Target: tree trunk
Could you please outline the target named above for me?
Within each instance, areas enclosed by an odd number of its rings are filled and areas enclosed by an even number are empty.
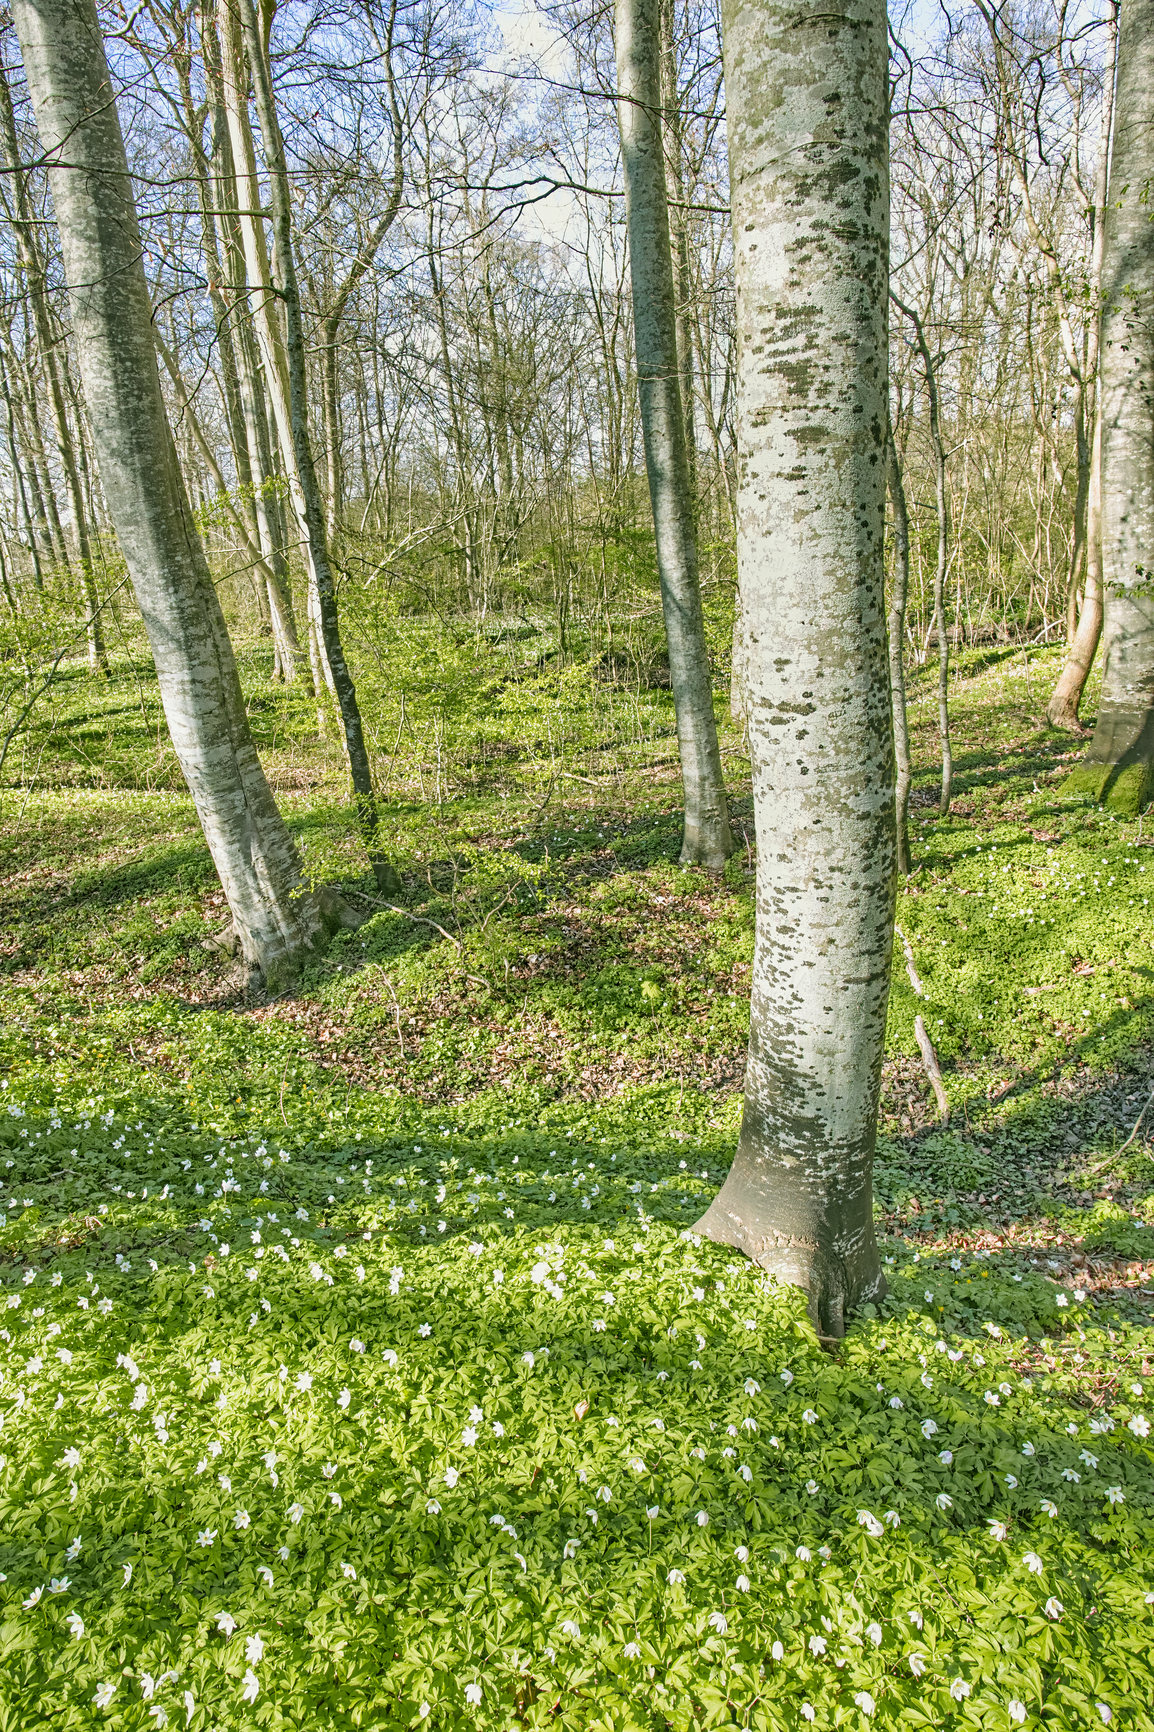
[[[17,440],[13,405],[14,397],[3,357],[0,353],[0,395],[3,399],[9,459],[13,476],[14,504],[18,507],[17,518],[22,519],[32,566],[33,581],[38,591],[44,588],[40,546],[33,513],[29,503],[22,455]]]
[[[735,1165],[697,1230],[738,1247],[780,1278],[808,1288],[811,1317],[823,1335],[840,1335],[848,1311],[885,1293],[873,1226],[872,1171],[893,932],[895,884],[894,775],[884,596],[885,439],[887,415],[888,119],[886,15],[883,0],[854,0],[836,13],[799,11],[776,0],[726,0],[723,15],[732,189],[739,370],[738,567],[749,647],[746,668],[758,851],[757,922],[744,1114]]]
[[[245,960],[272,985],[290,978],[324,939],[325,928],[319,901],[303,883],[297,851],[269,790],[248,726],[232,648],[193,520],[160,390],[140,237],[114,95],[93,0],[18,0],[13,11],[36,117],[45,149],[71,304],[75,341],[107,499],[151,644],[170,733],[225,892]]]
[[[915,310],[901,301],[891,292],[891,301],[912,322],[925,376],[928,402],[931,443],[934,460],[935,496],[938,532],[933,597],[933,628],[937,634],[939,665],[939,729],[942,757],[942,773],[939,808],[940,816],[945,817],[950,810],[952,783],[952,751],[949,722],[949,645],[945,614],[945,588],[949,562],[950,524],[948,484],[944,442],[941,429],[940,408],[936,366],[927,341],[923,321]]]
[[[280,529],[280,517],[269,491],[275,486],[269,436],[257,356],[243,287],[245,280],[244,248],[239,231],[239,195],[225,103],[219,43],[210,14],[202,13],[201,32],[206,86],[213,114],[213,156],[206,176],[209,208],[214,211],[227,271],[228,301],[222,279],[216,298],[222,307],[222,333],[230,330],[235,402],[232,412],[237,418],[234,437],[239,483],[248,489],[248,511],[263,557],[263,576],[274,647],[274,676],[288,683],[296,682],[302,655],[292,601],[291,578]],[[205,253],[210,260],[217,250],[215,240]]]
[[[109,666],[96,588],[86,506],[77,465],[76,450],[68,420],[48,302],[44,268],[29,201],[25,173],[20,167],[20,151],[10,90],[6,76],[0,68],[0,136],[14,176],[14,228],[25,277],[38,348],[48,384],[55,434],[73,517],[84,602],[89,666],[93,671],[108,674]]]
[[[309,433],[304,334],[292,241],[291,197],[268,60],[252,0],[235,0],[240,32],[251,73],[268,180],[274,244],[276,291],[284,316],[284,347],[278,344],[266,275],[258,270],[254,283],[261,313],[258,322],[270,395],[310,573],[310,602],[328,679],[340,715],[358,822],[379,889],[394,895],[402,885],[379,847],[379,819],[356,690],[344,656],[324,526],[323,508]],[[230,128],[235,126],[244,89],[237,76],[242,61],[227,0],[223,0],[225,31],[225,86]],[[245,203],[256,194],[256,175],[246,167]],[[250,208],[245,241],[257,227]]]
[[[1102,514],[1105,666],[1096,726],[1086,760],[1066,783],[1069,790],[1088,792],[1118,813],[1134,817],[1154,793],[1154,429],[1149,383],[1154,374],[1154,232],[1145,195],[1154,167],[1154,0],[1127,0],[1121,10],[1111,183],[1113,189],[1107,206],[1103,281],[1101,366],[1103,498]]]
[[[1084,594],[1075,629],[1062,670],[1047,707],[1047,719],[1052,727],[1084,734],[1078,713],[1085,684],[1091,670],[1101,633],[1103,616],[1102,535],[1102,446],[1101,391],[1099,387],[1096,397],[1087,507]]]
[[[19,435],[29,452],[33,499],[52,562],[65,572],[70,570],[68,550],[60,519],[42,434],[37,397],[37,380],[29,358],[21,366],[14,356],[12,385],[15,393],[14,403]]]
[[[896,766],[895,806],[898,872],[906,876],[911,871],[908,832],[908,808],[912,775],[906,701],[903,654],[910,565],[909,538],[909,519],[902,470],[891,423],[887,414],[887,479],[893,514],[894,544],[894,570],[888,619],[888,642],[892,713]]]
[[[1101,635],[1103,613],[1102,480],[1103,446],[1101,356],[1101,300],[1118,42],[1117,5],[1108,18],[1108,46],[1105,58],[1102,114],[1094,198],[1094,242],[1091,264],[1091,348],[1089,372],[1094,372],[1093,427],[1086,518],[1084,597],[1065,662],[1047,709],[1047,720],[1054,727],[1077,733],[1083,732],[1079,716],[1080,703]]]
[[[691,303],[692,295],[688,217],[685,208],[683,128],[678,87],[675,8],[672,0],[659,0],[661,124],[674,284],[675,325],[680,393],[684,422],[689,495],[696,511],[697,496],[696,475],[695,375]]]
[[[676,311],[660,115],[661,93],[658,0],[616,0],[616,38],[620,120],[641,418],[686,804],[681,861],[719,869],[734,849],[719,750],[698,578],[696,537],[679,378]]]

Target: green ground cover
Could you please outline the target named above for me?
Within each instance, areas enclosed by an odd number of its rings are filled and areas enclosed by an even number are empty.
[[[71,670],[34,711],[9,752],[1,812],[0,1043],[0,1728],[215,1728],[864,1726],[1154,1728],[1154,1487],[1150,1441],[1154,1192],[1148,1119],[1130,1135],[1154,1084],[1154,853],[1143,830],[1060,794],[1073,748],[1040,725],[1050,652],[966,651],[954,686],[956,810],[933,817],[932,675],[915,676],[915,868],[898,910],[925,997],[896,969],[876,1197],[891,1296],[830,1355],[819,1348],[798,1297],[690,1231],[729,1162],[738,1119],[752,932],[752,823],[739,740],[725,745],[745,845],[721,881],[679,867],[669,694],[612,688],[500,635],[448,646],[451,702],[437,710],[427,642],[362,677],[407,912],[375,905],[350,823],[333,742],[317,741],[311,705],[269,686],[254,655],[245,675],[273,781],[317,879],[341,883],[365,913],[290,1000],[244,1001],[206,940],[224,919],[220,896],[171,762],[146,666],[125,656],[106,688]],[[941,1128],[912,1037],[920,1009],[944,1063],[952,1122]]]

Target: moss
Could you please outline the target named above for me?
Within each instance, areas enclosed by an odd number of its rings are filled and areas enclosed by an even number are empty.
[[[1154,765],[1147,759],[1120,768],[1116,765],[1087,762],[1077,765],[1067,778],[1061,791],[1065,795],[1085,795],[1122,817],[1135,818],[1154,795]]]

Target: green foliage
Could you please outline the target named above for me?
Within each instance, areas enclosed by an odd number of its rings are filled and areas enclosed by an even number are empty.
[[[1114,1381],[1134,1351],[1131,1330],[1040,1276],[1017,1282],[993,1258],[933,1259],[893,1245],[886,1315],[858,1326],[836,1362],[818,1348],[799,1297],[686,1230],[711,1188],[694,1139],[654,1142],[558,1111],[523,1122],[473,1110],[470,1130],[394,1099],[391,1136],[361,1131],[324,1144],[239,1126],[242,1102],[191,1118],[176,1102],[54,1088],[29,1076],[4,1092],[5,1274],[1,1699],[13,1726],[151,1726],[158,1705],[173,1724],[356,1727],[419,1724],[505,1727],[518,1708],[532,1726],[794,1725],[805,1702],[835,1725],[868,1690],[880,1724],[1004,1719],[1010,1700],[1060,1726],[1085,1726],[1100,1699],[1144,1726],[1154,1684],[1143,1566],[1154,1524],[1142,1394]]]

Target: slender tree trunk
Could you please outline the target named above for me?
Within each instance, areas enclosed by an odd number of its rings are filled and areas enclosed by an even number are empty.
[[[698,577],[696,537],[679,378],[675,299],[660,113],[661,98],[658,0],[616,0],[616,43],[621,133],[641,417],[681,760],[685,807],[681,861],[720,868],[734,849],[718,743]]]
[[[153,651],[169,730],[225,891],[245,960],[271,983],[283,982],[324,940],[322,908],[302,880],[296,848],[275,804],[252,742],[231,645],[192,516],[161,394],[140,236],[114,96],[93,0],[17,0],[13,13],[49,173],[72,309],[74,336],[108,501]]]
[[[301,531],[308,550],[317,632],[341,721],[358,822],[379,889],[390,894],[401,890],[400,880],[381,850],[378,813],[363,726],[352,676],[345,659],[324,526],[323,504],[317,478],[308,423],[308,394],[305,367],[305,341],[292,238],[291,197],[267,54],[252,0],[235,0],[252,80],[268,178],[273,233],[276,288],[284,316],[285,399],[269,380],[278,420],[288,411],[281,425],[283,450],[286,435],[295,470]]]
[[[695,373],[691,303],[692,299],[688,218],[685,211],[684,162],[682,123],[678,87],[674,0],[659,0],[661,122],[674,285],[675,327],[677,346],[679,383],[684,421],[689,494],[696,510],[696,454]]]
[[[939,668],[939,729],[942,757],[942,773],[939,812],[943,818],[950,810],[952,783],[952,750],[949,719],[949,642],[946,624],[945,591],[950,555],[950,521],[948,483],[945,449],[941,428],[940,407],[936,366],[927,341],[923,321],[914,309],[901,301],[891,292],[891,301],[913,324],[925,375],[928,402],[931,443],[934,459],[935,495],[938,534],[933,594],[933,628],[937,635]]]
[[[161,336],[159,330],[154,328],[154,338],[158,352],[171,381],[184,423],[194,446],[217,489],[219,504],[232,523],[240,547],[254,576],[257,603],[262,619],[267,617],[268,601],[280,595],[280,586],[260,547],[250,538],[250,525],[243,520],[229,493],[215,454],[189,397],[178,363]],[[274,610],[270,616],[275,644],[281,644],[286,630],[286,620]]]
[[[33,501],[52,562],[66,572],[70,570],[68,551],[61,523],[44,445],[38,410],[35,375],[30,364],[19,367],[19,389],[15,384],[16,360],[13,356],[13,380],[14,400],[19,436],[29,451]]]
[[[216,258],[218,250],[215,240],[205,246],[209,267],[218,270],[218,287],[213,301],[223,334],[230,334],[236,426],[234,436],[238,475],[242,488],[248,488],[249,515],[263,556],[263,576],[274,651],[274,677],[295,683],[302,657],[292,599],[291,580],[276,503],[269,495],[275,484],[260,372],[243,287],[245,280],[244,248],[239,231],[239,194],[226,109],[218,40],[210,13],[202,14],[201,32],[206,85],[214,116],[214,152],[205,177],[215,233],[217,224],[228,273],[228,297]]]
[[[1051,726],[1073,732],[1083,732],[1079,716],[1081,699],[1101,635],[1103,614],[1102,478],[1103,453],[1101,307],[1118,37],[1117,6],[1109,18],[1109,37],[1104,72],[1103,107],[1094,200],[1094,243],[1091,262],[1092,336],[1088,371],[1094,373],[1093,425],[1086,518],[1085,579],[1083,599],[1064,664],[1046,711]]]
[[[723,11],[738,335],[738,566],[748,643],[749,726],[758,846],[757,923],[744,1114],[734,1167],[697,1230],[743,1250],[778,1277],[808,1288],[811,1316],[827,1337],[844,1332],[846,1312],[886,1292],[872,1224],[872,1171],[892,946],[895,885],[894,775],[884,596],[885,458],[887,408],[888,148],[887,34],[884,0],[853,0],[835,14],[771,0],[727,0]]]
[[[1120,814],[1135,816],[1154,794],[1154,422],[1149,385],[1154,375],[1154,234],[1146,194],[1154,170],[1154,0],[1127,0],[1121,9],[1110,199],[1107,203],[1102,301],[1101,395],[1102,409],[1102,516],[1105,666],[1097,722],[1085,763],[1078,767],[1066,785],[1073,791],[1086,791]]]
[[[225,100],[241,199],[241,224],[249,286],[267,386],[309,578],[310,657],[321,663],[340,718],[358,822],[379,889],[391,893],[400,890],[400,881],[380,849],[378,812],[355,686],[343,652],[321,500],[309,429],[304,333],[292,240],[291,194],[265,44],[251,0],[221,0],[220,17]],[[263,143],[273,230],[275,273],[270,272],[258,212],[259,188],[247,113],[247,85],[250,72]],[[274,288],[284,321],[282,333],[273,301]]]
[[[1103,613],[1102,532],[1102,440],[1101,389],[1096,394],[1087,509],[1084,594],[1065,662],[1047,708],[1047,719],[1051,726],[1075,733],[1084,733],[1078,714],[1085,683],[1091,670],[1101,633]]]
[[[898,872],[905,875],[911,870],[908,831],[908,808],[912,776],[904,672],[905,619],[909,586],[909,519],[902,470],[891,423],[887,414],[887,480],[893,515],[894,543],[894,570],[888,619],[888,648],[896,770],[895,803]]]
[[[76,449],[68,419],[48,301],[43,262],[28,199],[26,176],[20,165],[20,152],[11,95],[6,75],[0,67],[0,136],[14,177],[14,228],[23,267],[40,357],[48,385],[55,434],[73,518],[84,603],[89,667],[95,672],[110,672],[102,625],[89,532],[89,519],[78,467]]]

